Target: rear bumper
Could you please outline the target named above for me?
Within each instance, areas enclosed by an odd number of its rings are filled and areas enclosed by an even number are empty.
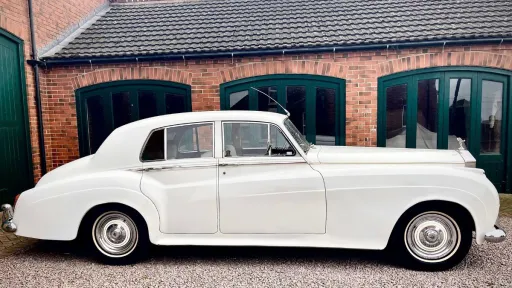
[[[498,243],[503,242],[506,238],[506,234],[504,230],[502,229],[497,225],[494,226],[495,229],[487,233],[486,233],[484,238],[487,242],[494,243]]]
[[[14,212],[12,206],[9,204],[4,204],[1,206],[2,216],[2,223],[1,227],[5,232],[9,232],[11,233],[16,232],[17,228],[16,224],[13,222],[13,218]]]

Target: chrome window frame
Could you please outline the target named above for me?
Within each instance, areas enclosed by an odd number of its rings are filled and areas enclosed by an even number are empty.
[[[217,157],[220,159],[235,159],[262,158],[266,157],[270,159],[283,158],[287,158],[291,159],[296,158],[304,159],[297,149],[297,148],[289,138],[283,131],[279,126],[274,123],[270,122],[256,121],[234,120],[229,120],[227,121],[220,121],[221,127],[221,139],[222,157]],[[278,129],[278,130],[294,150],[296,155],[290,156],[274,156],[269,155],[265,156],[266,155],[258,156],[234,156],[226,157],[225,154],[224,131],[225,133],[224,124],[232,124],[234,123],[257,124],[261,124],[268,125],[267,139],[270,139],[270,125],[272,125]],[[257,149],[253,147],[252,149]],[[250,147],[246,149],[251,149]]]
[[[139,160],[141,163],[145,163],[160,162],[181,160],[183,159],[167,159],[167,129],[172,128],[184,126],[189,126],[193,125],[195,126],[203,124],[208,124],[212,126],[212,156],[203,158],[210,158],[215,159],[215,121],[202,121],[200,122],[195,122],[171,125],[159,127],[151,130],[148,135],[143,145],[139,155]],[[152,160],[142,160],[142,156],[149,140],[154,132],[158,131],[160,130],[164,130],[164,159]],[[192,159],[200,159],[204,157],[200,157],[198,158],[189,158]]]

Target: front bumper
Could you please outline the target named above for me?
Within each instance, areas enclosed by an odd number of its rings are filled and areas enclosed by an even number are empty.
[[[16,224],[12,221],[13,219],[14,212],[12,206],[9,204],[4,204],[1,206],[2,214],[2,226],[1,224],[2,229],[6,232],[16,232],[17,228]]]
[[[485,235],[484,239],[488,242],[494,243],[498,243],[503,242],[506,238],[506,234],[504,230],[502,229],[497,225],[494,225],[495,229],[485,234]]]

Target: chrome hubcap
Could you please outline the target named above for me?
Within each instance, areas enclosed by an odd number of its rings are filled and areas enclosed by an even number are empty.
[[[427,212],[415,217],[407,226],[405,234],[405,240],[407,248],[411,254],[422,261],[431,262],[437,262],[446,260],[454,254],[460,244],[460,229],[452,218],[445,214],[437,212]]]
[[[127,255],[133,251],[138,241],[138,232],[135,224],[130,217],[123,213],[119,212],[107,212],[98,217],[93,226],[93,236],[94,242],[98,249],[104,254],[111,257],[122,257]]]

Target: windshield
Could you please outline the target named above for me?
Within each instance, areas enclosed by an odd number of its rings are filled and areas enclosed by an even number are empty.
[[[309,152],[310,147],[310,143],[306,140],[305,136],[299,131],[289,118],[285,118],[284,124],[286,128],[297,142],[305,153]]]

